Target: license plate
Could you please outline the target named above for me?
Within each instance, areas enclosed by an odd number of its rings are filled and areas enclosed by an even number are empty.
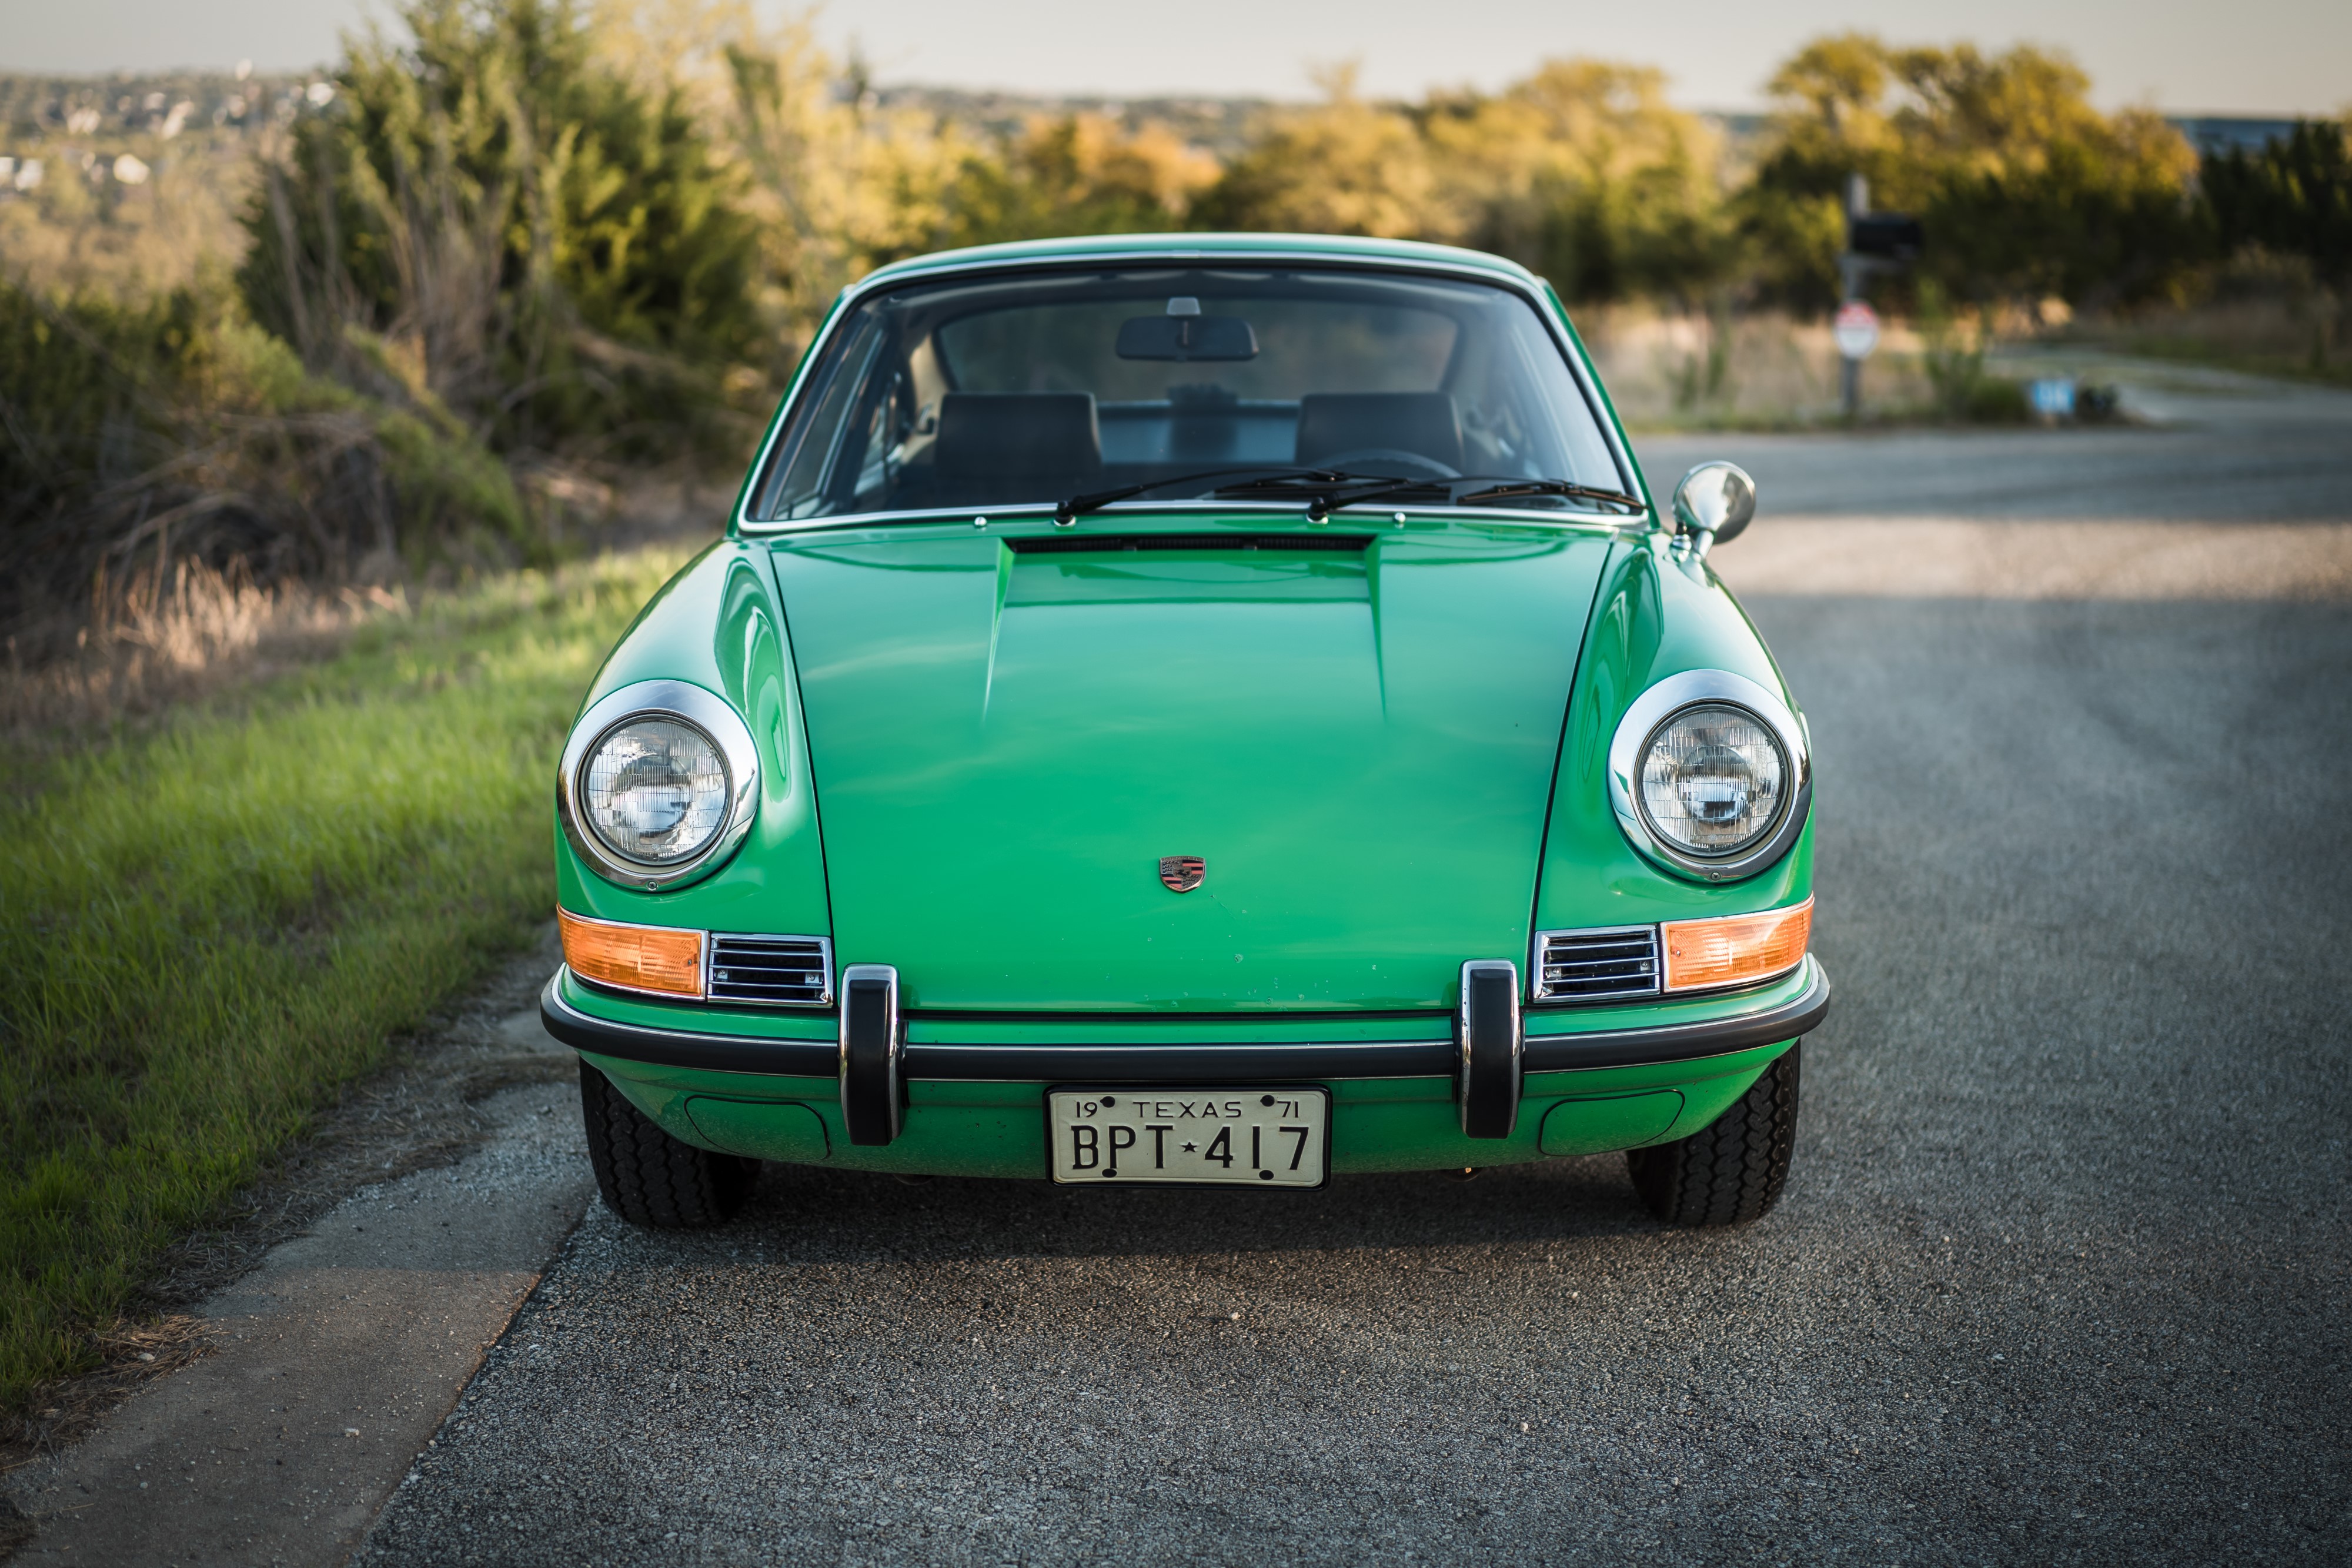
[[[1048,1092],[1053,1180],[1064,1184],[1139,1183],[1235,1185],[1266,1187],[1315,1187],[1325,1184],[1328,1165],[1328,1093],[1324,1088],[1155,1089],[1056,1090]]]

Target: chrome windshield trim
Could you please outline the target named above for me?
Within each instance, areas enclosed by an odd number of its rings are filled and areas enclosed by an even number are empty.
[[[1048,500],[986,507],[897,509],[792,521],[744,524],[745,538],[770,538],[907,524],[962,522],[971,525],[1049,520],[1058,502]],[[1377,522],[1391,526],[1394,515],[1430,520],[1483,518],[1516,522],[1538,522],[1615,530],[1649,526],[1651,515],[1616,516],[1597,512],[1541,510],[1496,507],[1365,504],[1337,508],[1328,516],[1360,524]],[[1253,517],[1299,517],[1305,510],[1301,503],[1195,497],[1160,501],[1121,501],[1089,513],[1077,522],[1126,515],[1245,514]]]
[[[899,286],[981,273],[1084,269],[1116,262],[1142,267],[1170,262],[1256,260],[1274,267],[1302,264],[1404,274],[1425,273],[1475,281],[1514,291],[1532,307],[1559,351],[1619,471],[1621,486],[1649,502],[1642,517],[1623,519],[1657,526],[1658,509],[1629,446],[1623,441],[1611,404],[1581,350],[1554,318],[1542,282],[1520,272],[1437,257],[1399,257],[1300,249],[1227,248],[1211,244],[1161,250],[1107,249],[1035,257],[981,257],[933,266],[908,264],[906,271],[879,270],[845,287],[832,307],[782,394],[730,513],[730,527],[740,534],[761,534],[794,529],[794,519],[751,519],[748,509],[807,383],[851,312],[870,295]],[[863,515],[895,521],[929,514],[895,512]],[[982,507],[949,508],[944,515],[971,517]]]

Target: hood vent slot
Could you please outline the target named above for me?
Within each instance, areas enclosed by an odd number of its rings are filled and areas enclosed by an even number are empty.
[[[1538,1001],[1595,1001],[1650,996],[1659,993],[1658,930],[1654,925],[1538,933],[1537,946],[1538,958],[1535,999]]]
[[[712,934],[707,994],[709,1001],[775,1006],[828,1006],[832,1000],[829,940],[823,938]]]
[[[1142,551],[1214,551],[1362,553],[1371,540],[1365,535],[1227,532],[1205,534],[1171,533],[1127,535],[1064,534],[1006,537],[1003,543],[1016,554],[1114,553]]]

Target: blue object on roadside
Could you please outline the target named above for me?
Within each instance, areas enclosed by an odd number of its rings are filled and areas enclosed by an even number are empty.
[[[2075,414],[2076,385],[2073,380],[2062,378],[2036,379],[2029,383],[2028,392],[2031,404],[2035,413],[2051,418],[2071,418]]]

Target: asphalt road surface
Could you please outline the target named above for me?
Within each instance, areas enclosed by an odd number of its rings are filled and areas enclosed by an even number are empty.
[[[1896,570],[1880,593],[1750,601],[1811,716],[1819,752],[1819,951],[1838,989],[1828,1024],[1806,1043],[1799,1157],[1780,1209],[1739,1231],[1665,1233],[1640,1212],[1616,1155],[1446,1176],[1352,1177],[1304,1198],[877,1178],[772,1166],[748,1217],[710,1236],[646,1235],[594,1209],[388,1508],[360,1560],[380,1563],[1290,1562],[2336,1562],[2352,1553],[2347,956],[2352,913],[2352,605],[2144,601],[1906,598]],[[2176,475],[2234,458],[2229,423],[2106,434],[1731,443],[1770,495],[1811,486],[1815,512],[1895,493],[1923,461],[1964,473],[1967,443],[1994,440],[2062,489],[2088,460],[2109,464],[2101,507],[2050,507],[2051,516],[2342,520],[2352,467],[2352,398],[2281,446],[2326,480],[2212,488],[2185,513],[2167,483],[2116,497],[2133,467],[2097,455],[2123,441]],[[1966,516],[1969,487],[1954,482],[1927,510]]]
[[[2114,359],[2086,351],[2039,350],[2005,355],[2004,371],[2017,375],[2064,374],[2115,385],[2134,423],[2053,434],[2038,428],[1900,432],[1858,439],[1835,434],[1794,436],[1706,434],[1635,442],[1648,478],[1661,497],[1693,463],[1725,456],[1747,465],[1759,480],[1760,514],[2107,520],[2345,521],[2352,515],[2352,394],[2334,389],[2284,385],[2218,371]]]

